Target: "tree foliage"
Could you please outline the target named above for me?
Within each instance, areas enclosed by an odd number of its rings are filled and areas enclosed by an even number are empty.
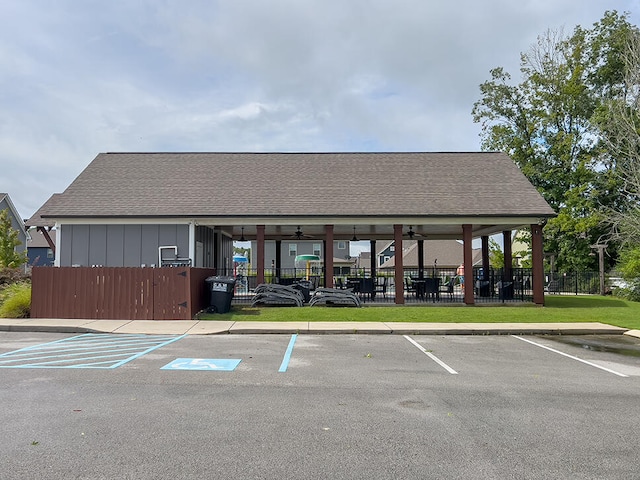
[[[628,36],[623,57],[623,88],[609,99],[602,110],[598,120],[603,133],[603,139],[616,162],[615,170],[620,188],[620,201],[616,204],[608,207],[606,213],[612,230],[608,240],[620,243],[626,249],[633,249],[640,246],[640,82],[640,33]]]
[[[7,209],[0,211],[0,268],[17,268],[26,263],[27,261],[27,254],[25,250],[21,252],[16,250],[17,246],[21,245],[21,242],[18,237],[19,232],[12,227],[11,219],[9,216]]]
[[[520,72],[522,81],[514,85],[509,74],[502,68],[491,69],[491,79],[480,85],[481,97],[473,106],[473,119],[482,125],[482,149],[496,150],[508,153],[559,216],[549,221],[544,230],[546,250],[556,254],[558,269],[563,270],[596,268],[596,260],[591,254],[591,245],[607,232],[602,211],[603,206],[614,208],[620,203],[620,177],[616,173],[616,163],[602,139],[601,125],[598,121],[607,102],[624,90],[624,52],[630,33],[638,30],[629,23],[626,13],[621,15],[614,11],[605,13],[601,20],[588,29],[577,26],[571,35],[565,36],[562,31],[546,31],[527,53],[521,54]]]

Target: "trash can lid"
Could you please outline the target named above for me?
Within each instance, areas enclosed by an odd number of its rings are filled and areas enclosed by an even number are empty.
[[[230,283],[235,283],[235,280],[236,281],[234,277],[226,276],[210,276],[205,279],[205,282],[209,282],[209,283],[213,282]]]

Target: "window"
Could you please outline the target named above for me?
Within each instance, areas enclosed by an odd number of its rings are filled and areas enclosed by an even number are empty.
[[[297,244],[293,243],[289,244],[289,256],[297,256]]]
[[[52,250],[51,249],[47,249],[47,258],[50,259],[54,258],[54,255]]]
[[[395,245],[392,245],[389,247],[390,251],[391,252],[395,252]]]
[[[319,256],[321,256],[321,252],[322,246],[320,243],[314,243],[313,246],[313,254]]]
[[[346,242],[344,241],[339,241],[338,243],[338,247],[336,247],[340,250],[345,250],[346,248]]]

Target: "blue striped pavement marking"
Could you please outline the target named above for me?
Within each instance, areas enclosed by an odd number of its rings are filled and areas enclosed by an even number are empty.
[[[290,340],[289,344],[282,362],[280,367],[278,371],[280,373],[286,372],[289,364],[295,343],[297,338],[297,334],[293,334]]]
[[[0,368],[87,368],[114,369],[161,347],[181,339],[187,335],[169,336],[134,334],[85,334],[37,345],[5,353],[0,355]]]

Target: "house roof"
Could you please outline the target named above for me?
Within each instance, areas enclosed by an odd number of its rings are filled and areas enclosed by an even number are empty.
[[[237,224],[244,218],[249,226],[259,219],[289,219],[292,226],[304,219],[310,224],[325,225],[327,217],[348,224],[350,230],[366,218],[394,218],[396,223],[415,224],[417,231],[431,219],[510,217],[510,224],[522,218],[525,225],[533,218],[547,218],[556,214],[507,155],[493,152],[470,153],[104,153],[97,156],[63,193],[55,195],[28,221],[28,225],[51,225],[55,219],[136,218],[193,218],[219,225],[225,219],[234,219],[226,224]],[[358,236],[375,233],[375,228],[358,229]]]
[[[27,236],[27,233],[24,221],[20,216],[10,197],[8,193],[0,193],[0,204],[4,202],[6,203],[14,219],[13,224],[17,225],[23,235]]]
[[[34,229],[29,231],[30,237],[27,241],[27,248],[50,248],[48,243],[44,236],[40,231],[36,231]],[[51,229],[48,233],[54,244],[56,240],[56,231]]]
[[[455,268],[464,262],[463,244],[455,240],[425,240],[423,257],[425,268],[433,267],[436,260],[438,268]],[[417,241],[413,240],[403,240],[403,267],[418,267],[418,248]],[[482,253],[481,249],[473,249],[473,259],[472,261],[474,265],[481,263],[481,259]],[[395,266],[395,255],[382,264],[380,268],[391,268]]]

